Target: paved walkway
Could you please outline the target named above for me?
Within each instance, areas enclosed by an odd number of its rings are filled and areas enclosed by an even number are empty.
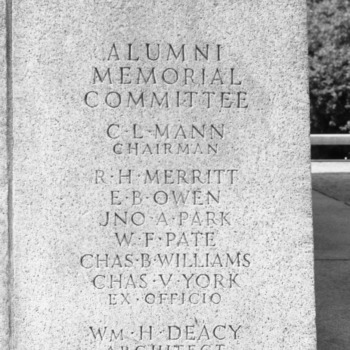
[[[315,255],[315,276],[318,350],[350,350],[350,204],[350,174],[313,174],[313,200]]]

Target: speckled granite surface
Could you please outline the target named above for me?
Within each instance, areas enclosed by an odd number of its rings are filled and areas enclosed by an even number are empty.
[[[78,349],[85,350],[315,350],[312,220],[311,215],[307,78],[306,11],[304,0],[279,1],[201,0],[195,1],[13,0],[13,123],[14,127],[13,190],[13,240],[14,282],[13,291],[14,350]]]

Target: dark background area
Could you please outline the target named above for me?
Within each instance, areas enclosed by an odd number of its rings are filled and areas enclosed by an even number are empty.
[[[308,4],[309,65],[310,69],[309,77],[310,95],[310,128],[312,134],[350,134],[350,0],[307,0]],[[311,146],[311,159],[350,159],[350,146],[339,145],[341,146]]]
[[[311,148],[311,158],[314,160],[326,159],[330,159],[334,160],[337,159],[342,160],[346,159],[350,160],[350,145],[338,145],[334,146],[320,145],[313,145]]]
[[[349,164],[334,162],[319,163],[313,162],[322,166],[324,170],[318,173],[314,171],[312,178],[313,217],[315,257],[315,284],[316,306],[317,350],[350,350],[350,171],[346,172]],[[310,84],[310,126],[312,134],[350,134],[350,0],[308,0],[308,12]],[[313,160],[350,160],[350,145],[312,145],[311,154]],[[346,165],[346,171],[340,172],[339,164]]]
[[[308,0],[308,30],[309,34],[310,98],[311,108],[310,113],[311,133],[336,133],[349,134],[350,130],[350,0]]]

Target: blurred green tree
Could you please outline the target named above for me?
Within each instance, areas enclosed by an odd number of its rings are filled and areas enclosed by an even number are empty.
[[[308,0],[309,44],[310,87],[311,117],[311,133],[350,133],[350,0]]]

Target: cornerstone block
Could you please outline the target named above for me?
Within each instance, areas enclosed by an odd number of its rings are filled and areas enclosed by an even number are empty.
[[[315,349],[312,224],[310,198],[308,102],[306,32],[306,7],[302,0],[274,1],[203,0],[189,1],[13,0],[13,269],[13,328],[14,350],[64,349],[99,350],[276,350]]]

